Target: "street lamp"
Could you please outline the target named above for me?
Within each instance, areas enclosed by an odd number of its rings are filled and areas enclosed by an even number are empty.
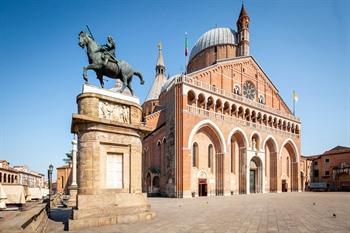
[[[51,208],[51,201],[52,189],[51,191],[52,187],[52,177],[53,165],[51,164],[49,165],[48,174],[48,183],[49,193],[48,208],[48,214],[50,218]]]

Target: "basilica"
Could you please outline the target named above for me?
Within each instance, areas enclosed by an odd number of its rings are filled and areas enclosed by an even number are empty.
[[[159,47],[155,78],[143,105],[143,117],[145,124],[152,131],[143,138],[142,167],[142,189],[150,196],[160,196],[184,198],[201,196],[228,195],[258,193],[301,191],[303,174],[300,168],[301,128],[300,119],[294,115],[281,97],[279,92],[257,61],[250,54],[250,46],[249,30],[250,18],[243,4],[236,23],[236,29],[225,27],[217,27],[209,30],[200,37],[191,50],[185,73],[169,77],[165,75],[166,68],[161,47]]]

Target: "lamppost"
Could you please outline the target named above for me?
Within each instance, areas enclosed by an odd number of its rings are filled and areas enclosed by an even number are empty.
[[[53,165],[51,164],[49,165],[48,174],[48,183],[49,193],[48,208],[48,214],[50,218],[51,207],[51,203],[52,187],[52,177]]]

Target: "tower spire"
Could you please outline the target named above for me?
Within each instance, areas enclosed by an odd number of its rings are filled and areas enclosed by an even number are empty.
[[[163,74],[164,74],[165,70],[164,59],[163,60],[162,46],[161,42],[159,42],[157,48],[158,46],[158,56],[156,66],[156,75]]]
[[[159,42],[157,46],[158,48],[158,56],[156,64],[156,72],[155,79],[154,79],[150,90],[145,100],[145,102],[150,101],[158,101],[159,96],[161,91],[161,89],[164,83],[166,82],[167,78],[165,75],[165,71],[166,67],[165,68],[162,50],[162,44],[160,43]],[[153,108],[152,111],[150,112],[153,112]],[[151,107],[154,108],[154,107],[155,106]]]
[[[238,37],[238,51],[237,49],[238,54],[236,55],[241,56],[249,56],[249,27],[250,19],[243,3],[242,4],[242,5],[240,13],[236,23],[237,27]]]

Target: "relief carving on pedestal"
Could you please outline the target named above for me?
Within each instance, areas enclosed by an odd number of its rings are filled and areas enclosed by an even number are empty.
[[[124,123],[130,123],[130,110],[129,106],[124,105],[120,104],[112,104],[106,101],[100,101],[99,104],[99,117],[105,119],[107,119],[113,121]]]

